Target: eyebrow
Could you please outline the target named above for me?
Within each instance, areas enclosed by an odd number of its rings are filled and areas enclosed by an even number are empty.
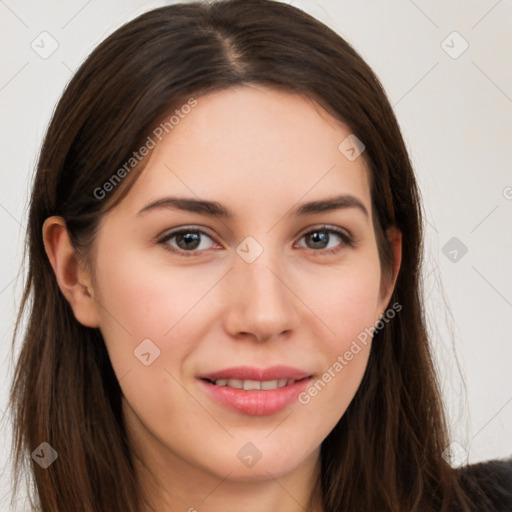
[[[151,211],[162,209],[169,209],[180,210],[205,215],[216,218],[226,219],[230,219],[234,218],[234,214],[227,208],[218,202],[191,198],[167,197],[155,200],[144,207],[137,213],[138,216]],[[359,210],[367,217],[369,217],[368,210],[360,200],[352,195],[346,194],[331,198],[304,203],[293,210],[292,215],[302,217],[341,209],[354,208]]]

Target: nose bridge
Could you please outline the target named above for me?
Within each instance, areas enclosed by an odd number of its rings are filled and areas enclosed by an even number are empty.
[[[278,249],[271,247],[270,243],[265,242],[265,247],[252,237],[248,237],[236,248],[237,256],[235,263],[235,272],[242,281],[246,283],[246,288],[250,298],[251,295],[256,298],[260,296],[266,297],[267,301],[275,301],[285,294],[283,280],[278,278],[284,267],[283,256],[282,252]]]
[[[237,247],[230,279],[231,284],[228,291],[230,295],[229,304],[228,322],[227,329],[234,335],[238,333],[250,333],[261,339],[277,335],[292,328],[294,323],[294,309],[293,295],[286,285],[285,266],[282,253],[279,248],[273,248],[268,244],[264,245],[252,237],[247,237]]]
[[[269,275],[269,281],[273,282],[272,275],[276,280],[276,273],[284,278],[287,273],[287,264],[285,260],[286,255],[284,250],[283,243],[277,232],[272,231],[269,233],[262,232],[257,235],[257,240],[251,236],[246,237],[237,247],[236,252],[247,266],[248,273],[254,268],[263,275]],[[267,272],[262,272],[264,268]]]

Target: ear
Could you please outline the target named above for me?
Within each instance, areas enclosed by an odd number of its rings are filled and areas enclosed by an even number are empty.
[[[380,315],[381,316],[385,313],[385,309],[389,303],[394,289],[401,264],[402,254],[402,233],[397,227],[393,226],[386,230],[386,236],[390,244],[393,257],[393,264],[392,275],[390,279],[384,279],[384,287],[381,291],[379,303]]]
[[[77,321],[88,327],[99,327],[99,318],[97,304],[94,298],[94,291],[88,274],[83,268],[74,250],[69,237],[64,218],[53,216],[46,219],[43,225],[43,238],[45,250],[56,277],[59,288],[70,305]]]

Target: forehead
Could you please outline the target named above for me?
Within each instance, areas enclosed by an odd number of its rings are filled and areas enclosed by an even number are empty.
[[[340,149],[340,145],[351,133],[348,127],[331,116],[312,100],[300,95],[254,85],[244,85],[210,93],[196,98],[198,105],[175,117],[172,129],[156,145],[143,171],[121,204],[123,209],[139,211],[147,202],[168,194],[214,200],[231,205],[229,209],[242,214],[257,211],[262,215],[261,208],[281,214],[283,206],[295,204],[302,199],[310,201],[343,193],[355,195],[370,209],[368,173],[364,157],[350,161]]]

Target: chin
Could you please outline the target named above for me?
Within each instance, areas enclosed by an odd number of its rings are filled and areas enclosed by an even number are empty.
[[[297,445],[282,443],[272,444],[264,440],[251,442],[245,438],[242,442],[230,440],[233,448],[221,453],[212,453],[212,459],[205,461],[210,471],[224,478],[229,474],[229,479],[242,482],[257,481],[263,481],[273,477],[279,478],[293,471],[310,457],[317,456],[317,449],[313,453],[301,452],[304,448],[304,443]]]

